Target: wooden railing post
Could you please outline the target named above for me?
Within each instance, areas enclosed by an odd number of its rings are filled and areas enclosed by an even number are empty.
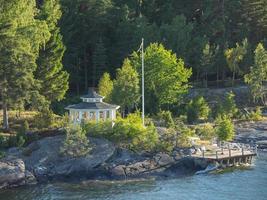
[[[231,153],[230,144],[228,144],[229,156],[230,157],[231,157]]]
[[[205,153],[203,149],[202,152],[202,157],[205,158]]]
[[[218,161],[218,151],[216,151],[216,158]]]

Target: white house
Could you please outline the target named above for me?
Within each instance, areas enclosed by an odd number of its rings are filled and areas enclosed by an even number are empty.
[[[88,94],[83,96],[81,96],[82,102],[80,103],[67,106],[65,109],[69,110],[70,121],[73,123],[81,123],[82,120],[89,120],[98,121],[103,120],[103,121],[107,120],[114,121],[116,118],[116,114],[117,108],[118,110],[120,106],[108,104],[108,103],[103,102],[104,97],[97,94],[94,90],[90,89],[89,88]]]

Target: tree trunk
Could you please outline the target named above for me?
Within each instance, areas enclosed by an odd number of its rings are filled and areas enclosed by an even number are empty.
[[[232,88],[234,86],[235,76],[235,71],[233,71],[232,84]]]
[[[8,114],[7,105],[4,101],[3,104],[3,129],[5,130],[9,130]]]

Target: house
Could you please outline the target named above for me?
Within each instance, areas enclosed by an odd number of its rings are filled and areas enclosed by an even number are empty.
[[[82,102],[80,103],[67,106],[65,109],[69,110],[70,121],[75,124],[80,123],[84,120],[87,121],[87,120],[98,121],[102,120],[104,121],[108,120],[113,121],[116,119],[116,111],[121,107],[119,106],[110,104],[103,102],[104,97],[96,93],[93,89],[89,89],[88,94],[81,96]]]

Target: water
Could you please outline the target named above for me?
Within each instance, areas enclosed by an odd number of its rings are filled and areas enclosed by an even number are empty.
[[[192,200],[254,200],[267,200],[267,154],[261,154],[255,161],[252,167],[248,169],[237,169],[233,171],[219,174],[198,175],[175,179],[156,181],[149,181],[126,183],[121,182],[113,183],[88,183],[84,184],[64,183],[58,183],[19,188],[8,190],[0,191],[0,200]]]

